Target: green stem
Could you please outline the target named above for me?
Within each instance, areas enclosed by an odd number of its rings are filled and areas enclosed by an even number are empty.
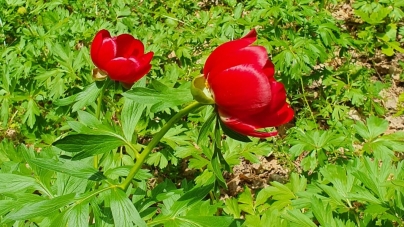
[[[192,111],[204,105],[206,105],[198,102],[193,102],[173,116],[161,129],[157,134],[155,134],[153,138],[147,146],[139,156],[134,165],[131,169],[127,177],[118,187],[122,188],[125,192],[126,191],[132,181],[132,180],[136,174],[142,166],[145,160],[149,154],[153,149],[160,141],[163,137],[169,130],[178,120]]]
[[[318,128],[317,125],[316,120],[314,116],[313,112],[310,106],[306,97],[306,93],[304,87],[303,79],[301,78],[300,77],[301,86],[303,97],[304,100],[306,105],[310,112],[311,117],[314,123],[315,123],[317,128]]]
[[[99,121],[100,119],[100,117],[102,102],[104,94],[105,86],[106,88],[105,84],[109,83],[106,81],[105,82],[101,89],[100,94],[98,98],[97,105],[96,113],[96,117]]]
[[[97,102],[96,117],[99,121],[100,120],[101,114],[101,110],[102,102],[104,94],[104,92],[109,83],[109,80],[105,80],[101,88],[101,89]],[[98,155],[95,155],[93,160],[94,168],[97,169],[99,168],[99,162]]]

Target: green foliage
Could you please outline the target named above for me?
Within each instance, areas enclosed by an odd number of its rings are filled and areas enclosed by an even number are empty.
[[[240,194],[237,200],[233,198],[226,200],[224,211],[229,214],[239,216],[242,210],[246,213],[246,226],[256,226],[259,222],[258,226],[265,226],[264,220],[272,221],[283,226],[293,226],[297,224],[305,226],[317,226],[316,222],[323,226],[343,226],[380,225],[385,226],[393,223],[404,224],[402,217],[404,210],[402,203],[404,190],[391,179],[402,179],[401,171],[403,166],[403,162],[392,165],[388,162],[381,163],[377,160],[372,161],[368,158],[362,159],[357,158],[345,163],[344,167],[332,164],[328,164],[320,168],[319,175],[309,181],[305,178],[293,173],[288,184],[283,185],[277,182],[271,182],[272,185],[261,190],[253,197],[249,189]]]
[[[397,22],[401,20],[404,16],[402,1],[388,0],[386,1],[375,2],[363,1],[357,1],[353,6],[355,9],[355,13],[364,23],[361,24],[362,31],[358,31],[358,38],[363,39],[363,43],[366,49],[365,51],[370,51],[371,55],[375,53],[373,48],[381,47],[382,53],[388,56],[392,56],[397,52],[404,53],[404,49],[400,45],[399,40],[397,40]]]

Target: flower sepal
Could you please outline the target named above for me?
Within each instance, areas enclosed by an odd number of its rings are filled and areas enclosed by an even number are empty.
[[[215,104],[215,102],[210,91],[206,86],[206,80],[203,74],[194,78],[192,82],[191,88],[191,92],[195,100],[203,104]]]
[[[104,81],[108,76],[108,74],[104,71],[98,68],[94,68],[92,72],[92,76],[95,81]]]

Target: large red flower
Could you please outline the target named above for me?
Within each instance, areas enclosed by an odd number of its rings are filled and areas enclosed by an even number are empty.
[[[91,45],[91,56],[92,60],[97,67],[108,75],[113,80],[120,81],[130,85],[139,80],[149,72],[151,68],[150,62],[153,56],[153,52],[144,53],[144,47],[143,43],[129,34],[122,34],[112,38],[107,30],[100,30],[96,35]]]
[[[278,82],[274,79],[274,65],[268,58],[267,50],[261,46],[251,46],[252,43],[256,41],[257,34],[254,29],[243,38],[225,43],[216,48],[208,58],[203,70],[207,85],[211,92],[219,113],[221,119],[226,126],[233,130],[245,135],[263,138],[277,135],[276,131],[271,132],[257,131],[262,128],[279,126],[288,122],[293,118],[294,113],[286,101],[286,92],[282,83]]]

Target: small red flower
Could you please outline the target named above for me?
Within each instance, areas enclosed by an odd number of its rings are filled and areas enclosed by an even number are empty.
[[[100,30],[96,35],[91,45],[91,56],[92,60],[97,67],[108,75],[113,80],[119,81],[130,85],[139,80],[149,72],[151,68],[150,62],[153,56],[153,52],[144,53],[144,46],[142,42],[136,39],[130,34],[122,34],[112,38],[107,30]]]
[[[268,58],[267,50],[261,46],[251,46],[252,43],[256,41],[257,34],[254,29],[243,38],[225,43],[216,48],[208,58],[203,70],[204,76],[207,82],[207,86],[211,92],[219,113],[221,119],[226,126],[235,131],[245,135],[263,138],[277,135],[277,131],[271,132],[256,131],[258,129],[278,126],[289,122],[295,114],[286,101],[286,92],[282,83],[278,82],[274,79],[274,65]]]

